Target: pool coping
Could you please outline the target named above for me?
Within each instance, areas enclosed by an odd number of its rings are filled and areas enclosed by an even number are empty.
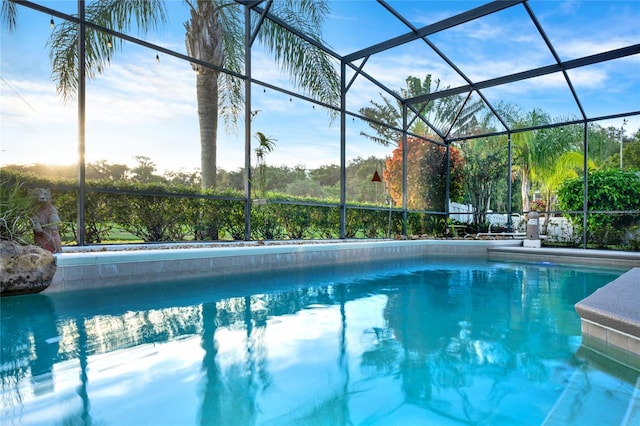
[[[111,248],[103,250],[84,249],[83,251],[69,250],[56,255],[57,269],[51,284],[45,293],[100,287],[173,280],[177,278],[210,277],[239,273],[268,271],[299,268],[311,265],[318,266],[333,264],[373,261],[380,258],[387,259],[426,256],[467,256],[486,257],[487,247],[502,246],[517,246],[521,241],[412,240],[342,240],[338,242],[314,242],[310,243],[290,242],[286,243],[274,242],[200,245],[192,245],[187,248],[182,244],[177,247],[169,245],[142,245],[121,250]]]
[[[640,371],[640,268],[633,268],[605,286],[599,289],[576,304],[575,308],[581,320],[583,344],[594,351],[605,355]]]
[[[627,268],[640,267],[640,252],[606,250],[557,248],[532,248],[520,246],[516,247],[505,247],[496,246],[488,248],[488,256],[490,260],[545,261],[552,263],[563,263],[577,265],[582,265],[617,268]]]
[[[97,246],[65,248],[63,253],[56,254],[57,270],[52,282],[46,292],[62,291],[150,282],[174,280],[179,278],[212,277],[237,273],[254,272],[299,268],[311,265],[317,266],[407,257],[432,256],[470,256],[483,257],[493,260],[561,263],[599,267],[632,269],[640,266],[640,252],[547,248],[525,248],[520,240],[457,240],[453,239],[389,240],[313,240],[198,243],[186,243]]]

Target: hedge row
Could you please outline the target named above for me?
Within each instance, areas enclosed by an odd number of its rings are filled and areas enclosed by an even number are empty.
[[[85,205],[85,242],[90,243],[99,243],[107,240],[116,229],[124,230],[146,242],[231,239],[243,241],[245,232],[244,199],[200,198],[186,192],[187,197],[168,194],[127,193],[95,192],[87,191]],[[302,239],[321,239],[340,238],[340,209],[336,206],[315,206],[270,202],[263,205],[253,205],[251,209],[251,240]],[[348,208],[346,220],[346,238],[360,237],[379,238],[387,236],[389,216],[388,211]],[[78,238],[75,220],[77,208],[77,192],[53,190],[55,203],[64,222],[61,230],[72,239]],[[401,233],[401,214],[393,211],[391,233]]]
[[[185,186],[128,182],[92,181],[87,183],[85,195],[85,243],[100,243],[111,240],[116,232],[125,231],[146,242],[231,239],[243,240],[245,236],[245,204],[242,193],[237,191],[213,192]],[[340,237],[340,210],[335,200],[321,200],[287,196],[280,194],[270,194],[273,199],[264,205],[251,205],[251,240],[299,239],[331,239]],[[380,238],[402,234],[402,213],[385,209],[376,210],[369,205],[354,205],[347,208],[345,228],[347,238]],[[25,188],[46,187],[51,189],[53,201],[63,222],[59,228],[65,241],[77,241],[78,191],[71,182],[60,181],[52,182],[25,175],[3,171],[3,178],[15,182],[20,182]],[[410,213],[407,223],[408,233],[421,234],[428,231],[439,232],[444,230],[432,225],[437,223],[424,214]]]

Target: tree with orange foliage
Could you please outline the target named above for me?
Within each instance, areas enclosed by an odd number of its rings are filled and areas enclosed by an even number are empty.
[[[446,203],[446,171],[447,163],[445,147],[410,135],[407,139],[407,185],[407,208],[419,210],[423,209],[444,212]],[[398,148],[394,149],[391,157],[387,159],[383,177],[388,186],[390,194],[397,206],[401,206],[402,198],[402,161],[403,153],[402,144],[398,144]],[[463,170],[464,160],[458,147],[450,146],[450,175],[451,179],[450,196],[451,200],[460,200],[464,194],[463,177]]]

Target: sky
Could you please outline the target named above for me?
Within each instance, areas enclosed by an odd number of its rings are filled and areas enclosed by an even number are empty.
[[[126,42],[105,71],[87,82],[86,125],[86,162],[102,160],[112,163],[135,165],[135,156],[149,157],[158,167],[158,172],[199,169],[199,133],[196,103],[195,74],[187,62]],[[77,160],[78,116],[76,101],[63,102],[51,77],[48,43],[51,16],[19,6],[16,31],[9,33],[4,24],[0,36],[0,165],[41,163],[72,164]],[[553,56],[528,17],[525,7],[518,5],[488,17],[433,34],[429,38],[471,81],[481,81],[555,63]],[[260,131],[276,140],[276,150],[265,158],[268,164],[312,168],[340,162],[339,121],[322,109],[296,98],[254,85],[251,110],[258,112],[252,122],[252,133]],[[640,43],[640,1],[558,1],[532,0],[528,3],[562,60],[575,59],[608,50]],[[567,72],[588,116],[601,116],[640,110],[640,54]],[[365,0],[329,1],[330,11],[323,29],[323,37],[332,50],[344,56],[410,31],[377,2]],[[429,73],[441,81],[441,87],[465,85],[465,81],[420,39],[371,56],[362,70],[393,90],[404,88],[407,75],[423,78]],[[517,105],[524,112],[540,107],[555,119],[579,116],[579,111],[561,73],[482,91],[492,105],[501,101]],[[418,29],[485,3],[476,1],[389,1],[390,6],[405,16]],[[183,23],[189,18],[184,2],[168,0],[168,23],[144,37],[150,42],[185,54]],[[231,171],[244,166],[244,127],[241,120],[234,131],[221,123],[218,138],[218,167]],[[373,133],[361,120],[347,118],[347,159],[391,156],[392,147],[378,146],[359,133]],[[292,86],[259,46],[252,53],[253,78],[291,90]],[[358,76],[347,94],[347,109],[357,111],[372,100],[380,102],[379,88]],[[76,13],[75,0],[35,2],[68,13]],[[626,136],[640,128],[640,116],[633,116],[623,126]],[[621,118],[598,123],[604,127],[623,127]]]

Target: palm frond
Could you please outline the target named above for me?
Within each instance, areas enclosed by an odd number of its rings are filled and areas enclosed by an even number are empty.
[[[465,103],[465,96],[457,95],[419,103],[412,104],[412,110],[418,115],[410,130],[414,133],[426,136],[430,134],[434,136],[437,132],[444,133],[448,131],[454,135],[472,130],[478,126],[479,122],[477,117],[485,108],[484,103],[480,100]],[[373,137],[365,133],[361,134],[377,142],[393,136],[397,137],[398,132],[386,128],[378,123],[384,123],[397,128],[401,128],[401,103],[397,100],[390,101],[387,97],[381,94],[384,104],[371,101],[371,106],[361,108],[360,113],[373,121],[367,123],[375,130],[379,137]],[[406,88],[400,89],[399,94],[403,99],[407,99],[429,94],[440,90],[440,79],[433,80],[431,75],[427,75],[423,81],[414,76],[407,76],[406,81]]]
[[[582,153],[574,151],[569,151],[555,157],[555,161],[550,166],[547,170],[537,170],[535,177],[540,183],[543,190],[549,193],[555,192],[566,179],[577,177],[583,169],[584,158]],[[594,165],[592,161],[589,161],[590,168]]]
[[[156,28],[167,20],[163,0],[98,0],[87,5],[85,16],[86,20],[95,24],[121,32],[129,32],[135,27],[141,34]],[[78,36],[78,26],[70,21],[64,21],[55,28],[47,44],[49,48],[49,54],[52,65],[52,77],[56,84],[57,91],[62,97],[64,101],[69,101],[75,97],[78,85],[78,54],[77,50]],[[109,34],[87,27],[86,34],[85,53],[86,57],[85,68],[87,77],[93,78],[100,73],[110,64],[113,53],[122,47],[122,41],[118,39],[113,39]]]
[[[275,143],[278,140],[270,136],[267,136],[262,132],[257,131],[255,136],[258,141],[259,147],[255,150],[260,149],[264,152],[272,152],[275,148]]]
[[[371,120],[367,123],[379,136],[371,135],[361,131],[361,135],[366,137],[384,146],[388,146],[391,143],[397,143],[401,133],[392,128],[401,128],[401,116],[397,107],[395,106],[393,101],[381,94],[380,95],[383,101],[382,104],[374,101],[370,101],[372,106],[361,108],[360,113]]]
[[[340,88],[340,80],[334,63],[329,55],[270,20],[266,20],[258,34],[258,39],[273,56],[277,64],[291,79],[294,84],[303,90],[305,94],[319,101],[335,106],[339,106]],[[271,9],[271,13],[285,21],[298,31],[317,41],[322,43],[321,24],[328,11],[327,3],[323,0],[285,0],[274,5]]]
[[[244,40],[244,25],[243,12],[239,4],[220,3],[219,8],[219,17],[223,31],[223,36],[224,68],[237,73],[243,73],[244,69],[244,53],[245,49]],[[219,82],[219,111],[229,129],[236,125],[238,117],[244,109],[244,81],[230,74],[222,73]]]
[[[401,132],[396,132],[392,136],[388,136],[382,137],[378,136],[369,134],[361,130],[360,135],[365,137],[383,146],[388,146],[393,143],[393,144],[397,144],[401,136]],[[391,134],[393,131],[388,132]]]
[[[2,6],[0,10],[0,20],[7,24],[8,31],[13,31],[16,26],[16,20],[17,14],[16,3],[10,0],[2,0]]]

